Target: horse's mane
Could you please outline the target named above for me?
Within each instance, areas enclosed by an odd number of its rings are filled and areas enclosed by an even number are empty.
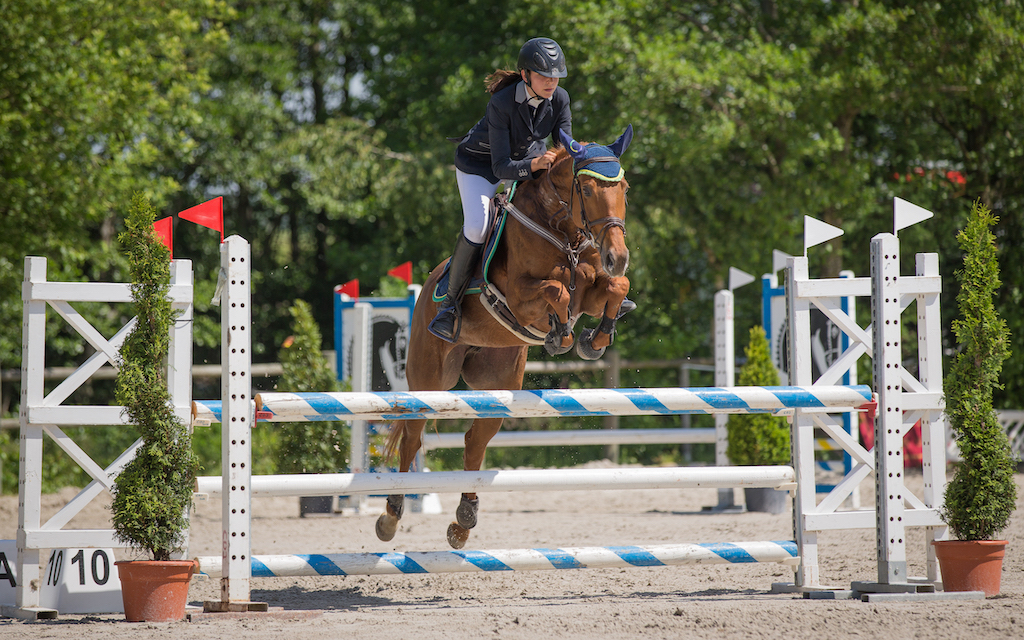
[[[567,172],[571,176],[572,164],[570,154],[563,146],[555,147],[556,155],[555,160],[550,169],[543,173],[536,179],[525,181],[518,186],[515,197],[516,206],[523,211],[532,211],[540,214],[542,218],[547,218],[560,209],[560,203],[558,194],[552,191],[546,174],[550,173],[551,180],[554,184],[559,185],[561,174]]]

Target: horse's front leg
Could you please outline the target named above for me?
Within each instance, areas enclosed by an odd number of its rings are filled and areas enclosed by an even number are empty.
[[[465,435],[464,466],[465,471],[479,471],[483,464],[487,445],[500,428],[503,418],[477,418]],[[447,537],[449,544],[456,549],[460,549],[464,547],[469,536],[470,530],[477,525],[479,500],[476,493],[463,493],[456,514],[456,521],[451,523],[448,528]]]
[[[577,353],[584,359],[593,360],[601,357],[608,346],[612,344],[615,327],[623,301],[626,297],[629,289],[629,280],[624,277],[611,277],[605,279],[604,286],[595,286],[588,294],[584,301],[584,309],[593,308],[601,314],[601,322],[596,329],[587,329],[583,331],[577,345]],[[595,285],[603,284],[601,279]]]
[[[571,292],[562,282],[554,280],[543,281],[542,298],[550,310],[548,314],[549,330],[545,338],[545,349],[551,355],[559,355],[568,352],[572,347],[575,340],[570,323]]]
[[[400,472],[408,472],[420,448],[422,440],[422,434],[426,419],[397,421],[392,425],[388,440],[388,451],[397,448],[400,458]],[[393,539],[404,510],[404,495],[400,494],[388,495],[385,511],[379,517],[374,528],[379,540],[386,541]]]
[[[571,349],[574,339],[570,324],[570,307],[571,297],[567,284],[556,278],[538,278],[527,275],[522,275],[511,282],[506,295],[510,309],[522,324],[540,327],[547,320],[548,326],[545,347],[548,352],[553,355],[564,353]]]

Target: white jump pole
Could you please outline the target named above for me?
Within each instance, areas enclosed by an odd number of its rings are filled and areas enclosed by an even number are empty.
[[[624,445],[645,444],[694,444],[715,442],[715,428],[677,428],[659,429],[605,429],[538,431],[500,431],[488,442],[488,448],[548,446]],[[437,449],[460,448],[464,447],[464,432],[438,432],[424,435],[422,442],[425,452]]]
[[[789,488],[795,484],[795,473],[791,466],[744,466],[740,467],[675,467],[608,469],[499,470],[391,473],[264,475],[251,477],[251,492],[254,497],[335,495],[342,494],[395,494],[542,491],[573,491],[745,487]],[[199,477],[197,481],[197,492],[219,498],[222,492],[220,477]]]

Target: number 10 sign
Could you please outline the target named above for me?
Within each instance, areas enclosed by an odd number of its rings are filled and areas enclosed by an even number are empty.
[[[112,549],[54,549],[51,553],[45,571],[45,581],[40,596],[40,606],[47,608],[52,608],[64,613],[123,613],[123,605],[120,581]]]

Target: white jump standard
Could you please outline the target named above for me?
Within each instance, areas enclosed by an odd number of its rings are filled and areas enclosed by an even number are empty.
[[[220,576],[221,600],[206,604],[212,610],[244,610],[267,605],[249,602],[251,576],[548,569],[731,562],[781,562],[794,568],[794,583],[772,587],[805,592],[826,589],[819,583],[817,533],[833,530],[870,529],[877,533],[877,582],[853,582],[850,591],[871,600],[936,589],[941,580],[929,543],[949,535],[940,517],[945,480],[945,420],[943,414],[938,255],[918,253],[916,275],[900,274],[899,243],[894,234],[880,234],[871,241],[871,278],[809,279],[806,257],[788,258],[786,287],[792,388],[626,389],[575,391],[509,392],[506,399],[448,396],[442,401],[411,394],[366,399],[371,408],[343,404],[326,415],[302,407],[289,416],[270,394],[252,398],[249,245],[239,236],[227,238],[220,249],[226,285],[222,301],[222,401],[193,403],[194,424],[222,421],[223,478],[198,478],[197,489],[223,499],[221,559],[200,558],[204,573]],[[767,486],[793,490],[793,541],[545,549],[271,556],[250,556],[251,498],[255,495],[314,495],[367,492],[563,490],[572,486],[592,488]],[[257,420],[350,419],[365,415],[393,418],[475,416],[479,411],[516,418],[521,410],[540,412],[526,415],[649,415],[765,411],[791,416],[793,467],[725,467],[669,469],[623,469],[621,476],[572,475],[579,470],[543,470],[545,475],[519,472],[463,472],[420,474],[343,474],[251,477],[251,430]],[[120,407],[88,407],[62,404],[78,384],[112,358],[127,327],[111,339],[103,338],[67,303],[74,300],[127,302],[127,285],[104,283],[46,283],[44,261],[26,258],[17,558],[19,581],[15,606],[3,608],[3,615],[36,618],[57,614],[38,607],[39,549],[115,547],[111,531],[63,529],[75,512],[110,484],[139,442],[104,469],[91,460],[60,430],[60,425],[120,425]],[[186,417],[191,386],[191,268],[186,261],[174,261],[171,294],[183,316],[176,325],[168,360],[169,386],[176,414]],[[47,522],[41,520],[42,437],[49,436],[93,477],[94,482]],[[45,307],[48,303],[98,351],[48,395],[44,391]],[[874,358],[874,387],[878,389],[874,451],[867,450],[829,415],[863,405],[872,396],[866,387],[833,387],[862,354]],[[817,380],[812,379],[809,312],[815,306],[850,338],[850,345]],[[827,496],[815,497],[815,432],[824,432],[853,459],[853,466]],[[919,498],[903,483],[902,435],[919,420],[922,425],[924,491]],[[921,579],[907,577],[906,528],[924,528],[927,576]],[[917,308],[918,356],[916,366],[902,358],[901,313],[913,303]],[[844,510],[840,508],[862,480],[875,478],[876,509]],[[840,297],[872,297],[872,325],[862,328],[841,306]]]

